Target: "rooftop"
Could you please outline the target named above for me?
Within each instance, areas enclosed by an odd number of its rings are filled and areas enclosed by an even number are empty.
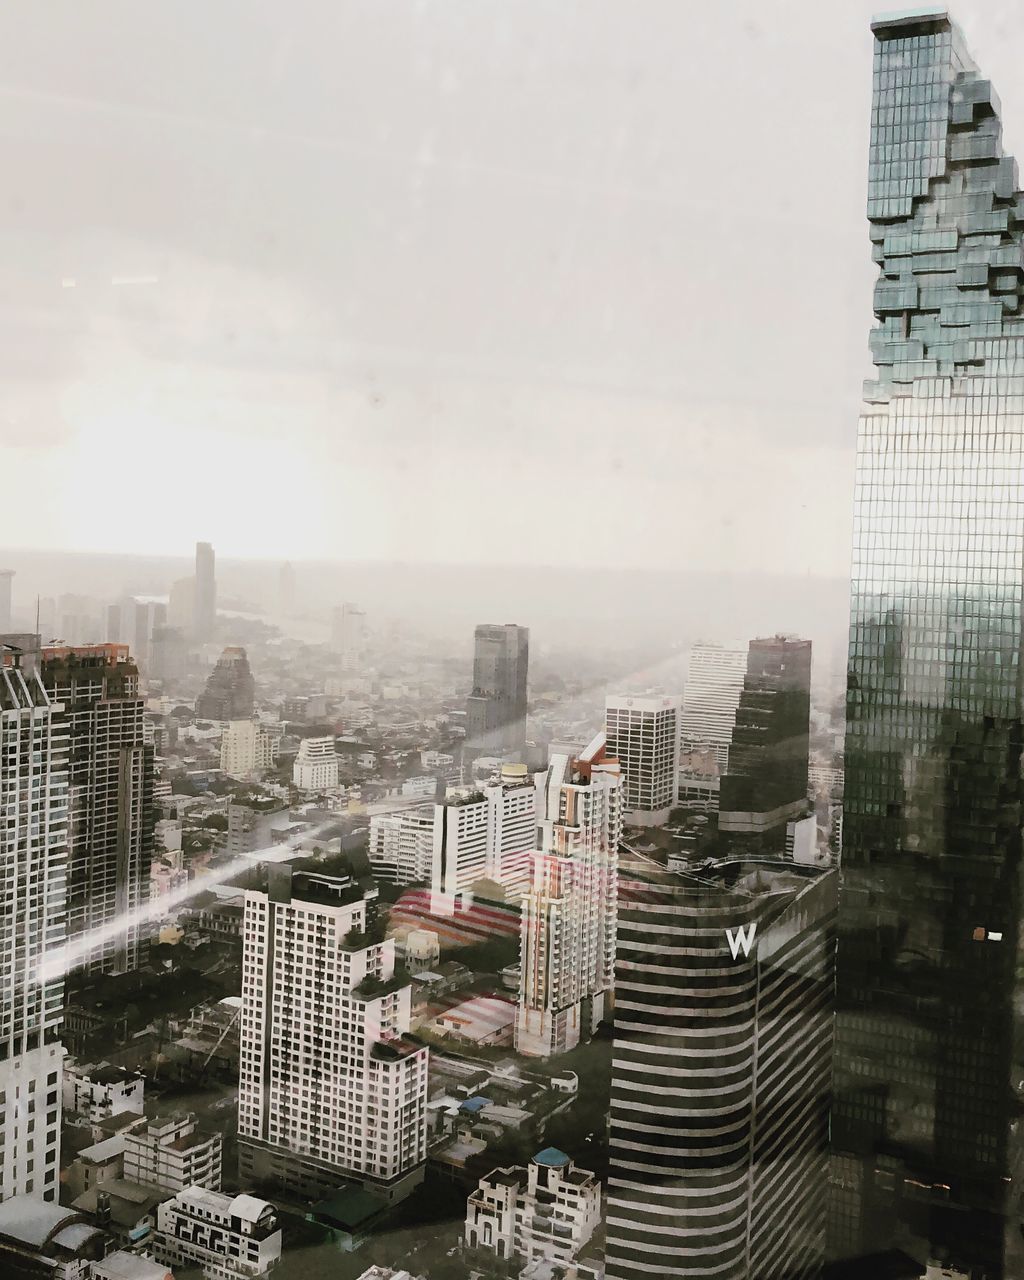
[[[0,1235],[40,1249],[59,1232],[62,1227],[72,1225],[81,1215],[74,1209],[38,1199],[30,1195],[13,1196],[0,1204]]]
[[[565,1168],[571,1163],[570,1158],[567,1154],[554,1147],[548,1147],[537,1153],[533,1158],[534,1163],[551,1168]]]

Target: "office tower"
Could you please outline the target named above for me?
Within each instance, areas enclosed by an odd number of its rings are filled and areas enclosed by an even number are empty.
[[[0,570],[0,634],[10,632],[12,623],[12,590],[14,570]]]
[[[473,688],[467,702],[466,723],[466,748],[470,758],[491,754],[520,754],[525,750],[528,691],[529,633],[527,628],[513,624],[497,625],[484,624],[476,627],[473,672]]]
[[[618,845],[622,826],[621,781],[618,762],[608,758],[602,734],[578,758],[557,754],[551,758],[540,820],[540,848],[532,857],[532,882],[522,904],[520,961],[521,977],[515,1036],[516,1051],[531,1056],[547,1057],[574,1049],[581,1039],[593,1034],[605,1011],[605,994],[612,988],[615,942]]]
[[[262,774],[264,770],[272,768],[277,756],[278,740],[265,729],[252,720],[229,721],[221,739],[220,768],[227,776],[241,780],[249,780]],[[331,750],[333,756],[333,739],[329,739]]]
[[[867,385],[858,436],[848,689],[837,1021],[836,1101],[833,1113],[833,1252],[846,1259],[894,1248],[990,1280],[1024,1275],[1021,1244],[1020,1053],[1024,991],[1018,978],[1021,917],[1021,599],[1024,576],[1024,365],[1023,201],[1013,160],[1001,154],[999,100],[973,64],[957,28],[942,9],[876,21],[868,205],[873,256],[879,267],[871,347],[878,377]]]
[[[156,1229],[151,1238],[152,1251],[161,1264],[175,1269],[176,1274],[199,1274],[214,1280],[267,1280],[280,1262],[282,1251],[282,1231],[278,1224],[273,1204],[245,1193],[234,1196],[190,1185],[159,1205],[156,1212]]]
[[[214,639],[216,625],[216,604],[217,596],[215,570],[215,553],[211,544],[204,542],[197,542],[195,552],[195,564],[193,610],[193,622],[195,638],[203,643]]]
[[[145,960],[147,925],[139,916],[148,906],[154,830],[153,749],[144,742],[144,701],[138,691],[138,670],[125,645],[43,648],[40,669],[42,680],[53,702],[60,705],[69,737],[67,920],[70,971],[85,976],[138,969]]]
[[[707,813],[718,811],[721,776],[726,770],[736,711],[746,669],[747,651],[699,643],[692,647],[688,656],[680,728],[680,765],[678,804]]]
[[[207,680],[204,691],[197,700],[196,713],[199,718],[221,721],[251,719],[255,700],[255,685],[245,649],[241,647],[229,646],[223,650]]]
[[[152,679],[167,683],[181,680],[185,677],[187,668],[187,645],[185,633],[178,627],[155,625],[151,634],[149,650],[149,673]]]
[[[194,636],[194,609],[196,590],[196,584],[193,576],[175,580],[171,587],[168,599],[167,623],[183,632],[187,636]]]
[[[426,1151],[427,1047],[408,1035],[411,1012],[410,978],[395,966],[395,947],[376,912],[376,892],[296,865],[270,867],[267,892],[248,890],[245,895],[239,1103],[239,1159],[242,1184],[268,1179],[307,1198],[334,1190],[343,1180],[356,1180],[391,1201],[401,1198],[422,1180]]]
[[[829,1098],[831,1082],[837,874],[766,859],[708,862],[698,874],[672,874],[640,859],[620,864],[607,1208],[607,1280],[712,1276],[719,1280],[809,1280],[820,1275],[824,1246]]]
[[[339,759],[337,755],[333,735],[302,739],[293,766],[293,782],[296,787],[309,791],[319,791],[337,788],[339,781]]]
[[[364,663],[366,656],[366,615],[355,603],[346,603],[334,611],[332,617],[331,640],[332,648],[341,655],[343,668],[347,670],[356,670]]]
[[[116,644],[121,642],[122,618],[122,606],[119,602],[107,605],[106,614],[106,625],[104,638],[106,643]]]
[[[608,755],[620,762],[624,789],[625,822],[634,825],[659,825],[665,822],[678,797],[680,699],[676,697],[612,695],[606,698],[606,739]]]
[[[0,898],[6,906],[0,921],[0,1099],[0,1200],[26,1194],[49,1201],[57,1199],[63,1048],[58,1039],[63,1001],[68,820],[68,729],[36,672],[24,673],[17,654],[0,657],[0,860]]]
[[[749,852],[781,853],[785,845],[787,823],[807,814],[811,661],[811,641],[782,636],[751,640],[749,647],[747,669],[737,711],[728,768],[720,784],[719,829],[727,846]]]

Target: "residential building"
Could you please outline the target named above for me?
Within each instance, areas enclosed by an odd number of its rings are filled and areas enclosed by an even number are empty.
[[[777,854],[784,849],[788,822],[807,815],[811,662],[811,642],[786,636],[774,636],[750,641],[747,668],[737,713],[728,769],[721,783],[718,829],[727,846],[738,852]]]
[[[282,1250],[282,1234],[273,1204],[247,1194],[232,1196],[200,1187],[185,1187],[157,1208],[157,1227],[152,1236],[151,1248],[156,1258],[170,1267],[185,1269],[199,1268],[206,1280],[266,1280],[280,1259]]]
[[[227,813],[228,824],[226,850],[230,856],[235,857],[267,849],[274,843],[273,834],[276,820],[287,814],[287,805],[280,801],[260,796],[249,800],[232,801],[228,804]]]
[[[358,670],[365,663],[366,653],[366,615],[356,604],[348,602],[333,611],[331,633],[331,647],[341,655],[343,669],[350,671]]]
[[[1018,956],[1022,921],[1022,620],[1024,465],[1024,312],[1024,228],[1016,165],[1002,150],[999,100],[944,8],[876,19],[868,194],[871,249],[878,267],[871,346],[877,377],[867,385],[858,434],[843,814],[833,1182],[832,1250],[844,1260],[890,1249],[985,1280],[1024,1275],[1021,1232],[1020,1046],[1024,1037],[1024,993]]]
[[[260,775],[275,765],[280,739],[251,719],[229,721],[221,740],[221,769],[227,776],[240,780],[249,780]]]
[[[726,1280],[819,1276],[823,1258],[831,1075],[837,873],[766,859],[705,863],[698,874],[662,872],[653,862],[640,859],[621,864],[612,1063],[606,1266],[608,1280],[713,1276]]]
[[[424,929],[410,929],[405,936],[403,952],[405,964],[410,973],[414,975],[426,971],[432,970],[440,961],[441,952],[439,935],[435,931]]]
[[[550,1146],[534,1155],[528,1167],[497,1168],[487,1175],[468,1199],[464,1239],[467,1250],[491,1253],[500,1261],[529,1262],[536,1258],[569,1263],[582,1251],[601,1222],[601,1186],[594,1174],[578,1168],[568,1155]]]
[[[198,1129],[195,1114],[182,1112],[162,1115],[124,1133],[124,1179],[142,1186],[174,1192],[193,1185],[216,1191],[221,1188],[223,1136],[218,1132],[205,1133]]]
[[[293,766],[293,784],[300,789],[307,791],[324,791],[336,788],[339,784],[340,761],[337,755],[333,736],[304,738],[301,742]]]
[[[81,1149],[62,1176],[62,1181],[69,1197],[72,1201],[80,1195],[104,1182],[124,1179],[124,1149],[125,1143],[123,1133],[118,1133]]]
[[[216,603],[217,597],[215,567],[215,553],[212,544],[197,541],[195,551],[195,568],[193,602],[193,624],[195,638],[201,642],[208,642],[214,638],[216,626]],[[230,717],[210,717],[214,718],[232,718]]]
[[[603,734],[578,756],[554,755],[550,762],[541,815],[539,851],[532,855],[532,883],[522,903],[520,962],[521,978],[515,1041],[518,1053],[544,1057],[569,1051],[594,1032],[605,1011],[605,995],[612,988],[615,951],[618,846],[622,828],[622,788],[618,762],[608,757]]]
[[[196,701],[196,718],[217,721],[234,721],[252,719],[255,697],[255,684],[244,647],[230,646],[223,650],[208,679],[204,691]]]
[[[679,771],[679,729],[681,702],[677,696],[636,696],[628,695],[611,695],[606,698],[606,743],[608,756],[619,761],[624,793],[625,822],[631,825],[649,826],[663,824],[678,801]]]
[[[103,644],[73,648],[53,647],[41,650],[40,676],[52,700],[62,705],[62,715],[69,737],[69,860],[67,876],[67,911],[68,961],[74,984],[99,973],[120,973],[137,969],[146,960],[148,943],[146,912],[149,902],[155,816],[153,797],[154,762],[152,746],[145,743],[144,699],[139,694],[139,671],[126,645]]]
[[[79,1064],[68,1058],[64,1063],[62,1090],[63,1107],[67,1113],[82,1117],[94,1123],[112,1115],[131,1112],[141,1116],[144,1112],[144,1076],[107,1062],[88,1064]]]
[[[64,1051],[59,1039],[64,988],[63,956],[66,939],[66,881],[68,857],[68,726],[60,704],[52,701],[36,671],[23,672],[20,655],[0,652],[0,861],[0,899],[7,905],[0,921],[0,1101],[0,1200],[29,1194],[47,1201],[56,1199],[61,1107],[61,1075]]]
[[[482,755],[521,755],[525,751],[528,690],[529,629],[515,624],[496,625],[482,624],[476,627],[473,670],[473,688],[467,701],[466,720],[466,752],[469,759]]]
[[[428,804],[413,808],[372,815],[370,821],[368,855],[373,874],[378,880],[403,885],[432,882],[433,854],[436,805]]]
[[[393,1201],[402,1197],[422,1180],[426,1149],[427,1047],[409,1036],[411,1009],[410,978],[395,965],[395,945],[376,915],[376,893],[298,863],[269,866],[267,891],[246,891],[243,967],[238,1135],[242,1182],[272,1180],[306,1197],[335,1190],[341,1181],[355,1181]]]

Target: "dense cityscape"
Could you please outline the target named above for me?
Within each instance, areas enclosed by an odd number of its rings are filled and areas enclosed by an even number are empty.
[[[571,656],[529,617],[477,623],[456,647],[439,644],[414,616],[380,616],[357,600],[325,597],[302,562],[277,561],[250,597],[226,589],[215,546],[197,541],[191,573],[113,592],[81,586],[70,557],[62,590],[41,589],[30,564],[0,571],[0,855],[5,891],[0,927],[0,1276],[70,1280],[638,1280],[1010,1280],[1024,1275],[1024,1038],[1021,976],[1024,514],[1024,202],[1014,161],[1003,153],[998,100],[945,9],[876,19],[867,214],[877,281],[857,457],[849,644],[835,664],[829,639],[786,629],[737,637],[711,616],[702,639],[659,654],[624,647]]]

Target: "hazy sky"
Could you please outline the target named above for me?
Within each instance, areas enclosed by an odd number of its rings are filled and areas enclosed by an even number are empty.
[[[0,19],[0,140],[6,234],[0,237],[3,483],[0,545],[180,553],[202,537],[227,556],[380,558],[846,572],[851,461],[873,285],[864,209],[873,5],[856,0],[314,0],[47,0],[6,7]],[[1003,101],[1007,146],[1024,146],[1024,16],[1013,2],[986,0],[953,10]]]

